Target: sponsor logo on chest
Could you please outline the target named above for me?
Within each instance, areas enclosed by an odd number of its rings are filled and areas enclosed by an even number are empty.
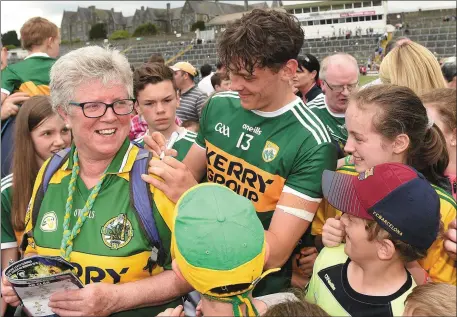
[[[247,131],[255,134],[260,136],[262,132],[261,128],[259,127],[253,127],[246,124],[243,124],[242,128]]]

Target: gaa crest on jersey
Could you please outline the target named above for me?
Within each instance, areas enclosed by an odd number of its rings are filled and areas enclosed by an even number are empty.
[[[374,167],[373,167],[369,169],[363,172],[362,172],[358,175],[358,179],[361,180],[363,180],[373,175],[374,173]]]
[[[264,148],[262,153],[262,157],[265,162],[270,162],[274,160],[277,155],[279,151],[279,147],[274,143],[270,141],[267,141]]]
[[[52,232],[57,230],[58,222],[57,217],[54,211],[49,212],[45,213],[41,221],[40,225],[40,229],[44,232]]]
[[[129,243],[133,236],[133,230],[132,225],[130,221],[125,214],[121,213],[116,217],[109,219],[101,229],[101,233],[102,239],[105,245],[114,250],[119,249],[125,246]]]

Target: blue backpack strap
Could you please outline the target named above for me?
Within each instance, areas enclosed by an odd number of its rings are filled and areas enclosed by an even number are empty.
[[[44,171],[43,175],[42,182],[36,194],[32,211],[31,219],[33,228],[35,227],[41,204],[48,187],[50,180],[57,170],[61,167],[68,157],[71,148],[67,148],[60,151],[53,156],[50,160]],[[23,239],[21,246],[21,249],[25,250],[27,240]],[[28,237],[33,237],[33,231],[27,233]]]
[[[140,149],[138,153],[130,173],[130,187],[132,203],[141,221],[142,228],[148,239],[152,247],[152,252],[147,264],[144,269],[148,269],[150,273],[156,264],[163,266],[166,257],[164,251],[153,215],[152,200],[152,195],[149,188],[149,184],[144,181],[141,177],[142,174],[147,173],[148,165],[150,158],[150,153],[144,149]]]
[[[67,148],[60,151],[53,156],[47,166],[43,176],[43,183],[42,181],[43,192],[45,193],[47,190],[48,185],[52,177],[55,173],[62,165],[68,156],[69,152],[70,152],[70,148]]]

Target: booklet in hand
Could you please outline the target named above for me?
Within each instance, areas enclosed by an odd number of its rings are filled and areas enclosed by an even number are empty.
[[[60,257],[46,256],[34,256],[25,258],[10,265],[5,271],[5,275],[28,312],[32,316],[53,316],[54,314],[48,305],[49,299],[54,292],[83,288],[83,284],[73,273],[74,268],[71,264]]]

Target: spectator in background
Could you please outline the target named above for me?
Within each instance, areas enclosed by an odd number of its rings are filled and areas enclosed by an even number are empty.
[[[1,136],[1,176],[4,177],[10,173],[12,154],[14,147],[13,133],[14,129],[14,118],[19,110],[19,103],[23,101],[26,96],[43,95],[49,95],[49,72],[56,59],[59,54],[60,40],[59,28],[53,23],[41,17],[35,17],[28,20],[22,27],[20,32],[21,36],[21,44],[24,49],[28,51],[28,56],[22,61],[8,66],[2,70],[1,75],[2,86],[1,87],[1,119],[2,123]],[[16,91],[23,92],[20,98],[16,98],[17,105],[11,102],[4,103],[6,97]]]
[[[140,114],[136,114],[132,116],[131,121],[131,128],[129,134],[129,139],[132,141],[138,138],[142,138],[148,129],[148,125],[146,121]],[[165,60],[161,54],[152,54],[149,59],[147,63],[156,63],[165,64]],[[175,123],[179,126],[180,126],[182,122],[177,116],[175,119]],[[132,69],[133,73],[136,69]]]
[[[148,62],[149,63],[158,63],[165,64],[165,61],[162,55],[160,54],[152,54],[149,59]]]
[[[212,87],[213,87],[215,92],[229,91],[231,82],[229,77],[224,73],[216,73],[211,77],[211,81]]]
[[[310,102],[315,99],[318,95],[322,94],[319,81],[319,74],[320,66],[319,62],[316,57],[310,54],[306,54],[303,56],[299,56],[298,60],[298,66],[296,75],[293,81],[294,86],[298,89],[297,95],[302,98],[305,103]]]
[[[197,70],[189,62],[179,62],[171,67],[174,72],[174,75],[177,87],[180,91],[181,96],[180,101],[180,105],[177,110],[177,116],[183,121],[190,120],[199,121],[204,103],[208,97],[206,93],[202,91],[195,85],[194,78],[197,74]]]
[[[422,95],[421,99],[427,109],[428,115],[440,129],[444,135],[449,156],[449,162],[445,172],[445,175],[449,178],[454,199],[457,199],[457,170],[456,163],[457,165],[456,155],[457,129],[456,122],[457,118],[456,113],[456,106],[457,102],[456,91],[450,88],[434,89],[428,93]]]
[[[209,96],[212,92],[214,92],[213,86],[211,84],[211,79],[214,73],[210,64],[204,64],[200,69],[200,71],[202,78],[200,82],[198,84],[198,88]]]
[[[178,132],[179,136],[173,147],[178,153],[177,159],[181,161],[186,155],[188,151],[194,142],[196,134],[177,125],[175,120],[176,116],[176,110],[179,105],[179,96],[174,79],[173,71],[166,65],[158,63],[143,64],[134,74],[133,81],[134,97],[137,101],[135,105],[136,110],[144,119],[147,123],[148,127],[147,135],[155,131],[159,131],[169,140],[173,132]],[[135,143],[141,147],[144,147],[143,137],[135,139]]]
[[[227,71],[227,70],[224,64],[220,61],[219,60],[216,64],[216,73],[226,73]]]
[[[199,122],[191,120],[187,120],[187,121],[182,122],[181,126],[186,129],[193,132],[198,133],[199,129]]]
[[[323,93],[315,97],[315,99],[307,104],[308,108],[321,120],[326,127],[333,141],[337,146],[339,151],[338,157],[341,158],[345,156],[343,149],[347,139],[347,132],[345,126],[345,113],[347,106],[349,97],[353,91],[355,91],[358,85],[359,69],[356,59],[352,56],[346,53],[337,53],[327,57],[322,61],[319,75],[322,82],[322,87]]]
[[[444,78],[438,61],[431,51],[416,42],[408,41],[403,41],[388,54],[385,57],[381,64],[379,74],[382,83],[387,84],[392,84],[401,86],[405,86],[411,89],[418,95],[424,94],[436,88],[446,88],[447,84]]]
[[[449,58],[444,61],[441,67],[442,72],[444,77],[447,82],[449,88],[452,88],[456,89],[457,83],[457,72],[456,61],[456,57],[454,56]]]
[[[395,39],[390,40],[386,45],[386,47],[381,57],[383,60],[387,54],[392,51],[392,49],[403,43],[411,41],[408,37],[407,37],[402,36]],[[375,85],[382,84],[381,78],[377,78],[361,87],[361,89],[362,89]]]
[[[60,40],[60,36],[58,28],[55,24],[41,17],[35,17],[27,21],[21,28],[21,46],[28,51],[28,55],[22,62],[16,63],[5,68],[2,72],[2,78],[1,97],[2,103],[7,96],[17,90],[24,92],[30,95],[49,95],[49,69],[54,63],[56,58],[59,54]],[[2,106],[1,113],[1,119],[4,120],[10,116],[16,114],[18,109],[11,111]]]

